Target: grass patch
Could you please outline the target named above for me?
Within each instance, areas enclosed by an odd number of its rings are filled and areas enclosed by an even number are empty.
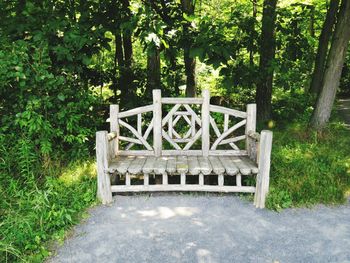
[[[35,180],[28,180],[25,184],[21,184],[10,175],[1,174],[1,197],[2,195],[0,218],[0,257],[2,262],[42,262],[46,257],[50,255],[50,242],[62,242],[67,232],[73,225],[78,223],[82,217],[85,209],[95,203],[96,189],[95,161],[80,162],[68,165],[68,167],[57,170],[56,174],[47,176],[40,183]]]
[[[339,204],[345,201],[350,188],[350,132],[342,124],[336,123],[332,123],[322,134],[306,130],[306,125],[292,125],[282,130],[274,131],[274,140],[273,144],[271,173],[270,190],[267,200],[267,207],[271,209],[278,210],[284,208],[315,205],[319,203],[328,204]]]

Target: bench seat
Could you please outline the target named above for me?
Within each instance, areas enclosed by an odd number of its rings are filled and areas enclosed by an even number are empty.
[[[252,175],[258,173],[258,166],[246,156],[211,156],[207,157],[199,156],[183,156],[164,156],[160,157],[148,156],[118,156],[112,160],[108,168],[108,173],[117,173],[122,175],[128,173],[133,175],[138,174],[184,174],[197,175],[201,173],[205,175],[213,174],[218,175],[228,175],[233,176],[239,173],[242,175]]]

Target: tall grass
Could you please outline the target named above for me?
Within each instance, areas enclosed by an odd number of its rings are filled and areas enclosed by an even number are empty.
[[[94,161],[73,163],[66,168],[57,169],[55,173],[49,175],[39,182],[33,178],[28,178],[24,184],[14,178],[9,174],[1,173],[0,234],[0,257],[2,262],[42,262],[44,258],[50,254],[50,242],[63,240],[66,232],[71,226],[79,222],[82,217],[84,210],[95,202],[96,191],[95,170]]]

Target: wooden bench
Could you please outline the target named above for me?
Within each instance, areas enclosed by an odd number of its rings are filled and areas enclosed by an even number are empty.
[[[210,94],[208,90],[203,90],[202,97],[194,98],[179,98],[161,97],[161,90],[153,90],[153,104],[121,112],[118,105],[110,105],[110,134],[106,131],[98,131],[96,135],[96,142],[98,194],[99,199],[105,204],[112,201],[112,192],[177,191],[236,192],[255,193],[254,201],[255,207],[264,208],[269,185],[270,158],[272,142],[272,132],[264,130],[260,134],[256,133],[256,104],[248,104],[245,112],[210,104]],[[241,177],[256,176],[256,185],[251,186],[245,185]],[[124,180],[118,180],[123,184],[111,185],[111,177],[114,173]],[[136,176],[143,177],[142,184],[131,184],[131,178]],[[162,177],[161,184],[151,184],[150,176]],[[189,176],[199,177],[195,184],[186,182]],[[173,185],[168,179],[175,175],[179,178],[179,182]],[[206,183],[208,175],[216,180],[215,185]],[[223,125],[218,125],[218,119],[222,120]],[[233,185],[227,185],[228,181],[234,181]],[[235,181],[227,177],[235,177]]]

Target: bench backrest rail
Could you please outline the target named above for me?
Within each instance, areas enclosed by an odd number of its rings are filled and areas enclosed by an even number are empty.
[[[203,90],[202,97],[194,98],[177,98],[161,97],[161,90],[153,90],[153,104],[121,112],[118,105],[110,105],[110,130],[117,135],[111,147],[114,153],[118,155],[153,155],[157,156],[166,155],[196,155],[200,156],[219,155],[249,155],[252,148],[251,141],[248,137],[248,133],[254,133],[256,128],[256,104],[248,104],[246,112],[210,104],[210,94],[209,90]],[[189,127],[187,131],[180,134],[175,128],[181,121]],[[222,127],[216,124],[213,114],[222,114],[224,119]],[[151,120],[148,124],[147,128],[143,127],[143,114],[152,114]],[[136,128],[128,123],[127,119],[136,116]],[[245,149],[240,149],[236,143],[245,139]],[[199,140],[201,141],[201,149],[191,149],[194,144]],[[217,148],[223,145],[229,145],[233,150],[222,150]],[[163,105],[170,105],[171,109],[167,112],[162,113]],[[134,145],[140,145],[146,150],[131,150]],[[128,130],[129,136],[125,136],[119,132],[121,128]],[[164,141],[166,141],[174,149],[164,149]],[[128,143],[123,149],[119,149],[121,140]],[[230,118],[239,119],[230,127]],[[210,129],[211,127],[215,136],[215,140],[211,140]],[[243,134],[237,134],[245,127]],[[149,139],[153,134],[153,142]]]

